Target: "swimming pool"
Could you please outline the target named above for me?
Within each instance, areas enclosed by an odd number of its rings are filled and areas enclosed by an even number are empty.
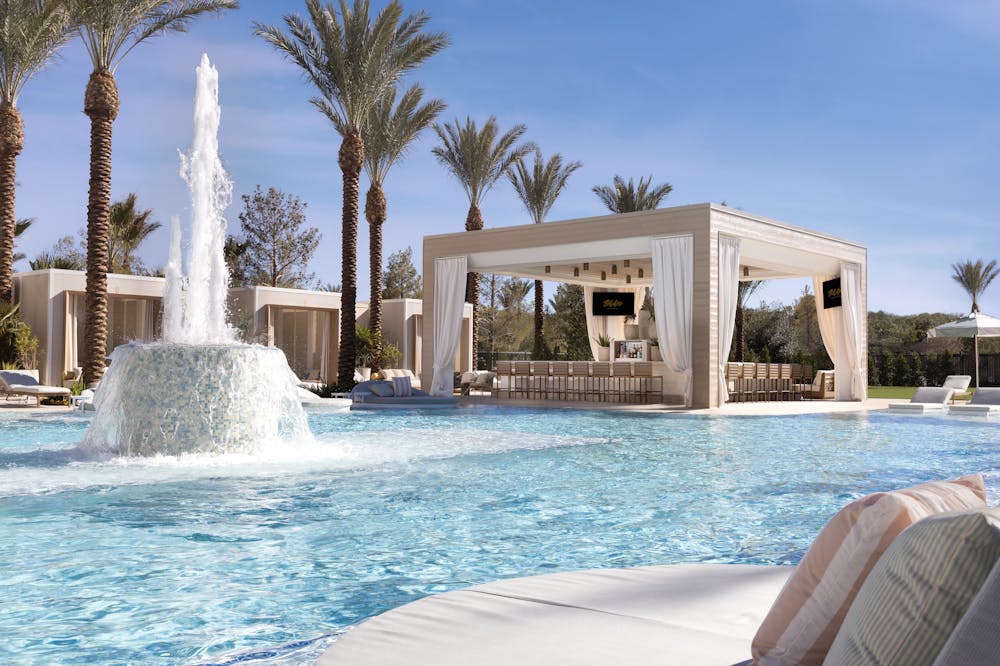
[[[995,501],[1000,483],[1000,427],[984,420],[878,414],[774,417],[713,417],[590,411],[473,407],[446,413],[310,414],[317,444],[266,451],[257,458],[194,456],[137,460],[92,460],[75,448],[88,424],[86,417],[0,414],[0,643],[0,663],[302,663],[314,658],[338,631],[372,615],[426,595],[501,578],[586,568],[685,562],[795,563],[831,512],[862,493],[983,470]]]

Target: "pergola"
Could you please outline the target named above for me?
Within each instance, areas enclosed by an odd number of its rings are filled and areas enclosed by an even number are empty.
[[[451,370],[447,360],[454,357],[466,272],[492,273],[577,284],[603,291],[653,288],[657,330],[665,364],[664,393],[695,408],[717,407],[727,401],[722,372],[731,343],[738,280],[812,278],[819,294],[821,281],[841,277],[843,305],[825,310],[822,297],[817,296],[817,310],[825,345],[834,362],[837,400],[864,400],[867,386],[867,248],[860,244],[715,204],[699,204],[640,212],[424,237],[423,265],[424,285],[424,386],[433,386],[436,370],[440,392],[450,388]]]

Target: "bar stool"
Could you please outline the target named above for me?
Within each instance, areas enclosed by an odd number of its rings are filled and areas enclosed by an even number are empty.
[[[725,368],[725,376],[727,391],[727,400],[733,402],[738,401],[741,396],[741,380],[742,368],[739,364],[733,363],[726,363]]]
[[[767,387],[767,363],[754,363],[754,390],[755,400],[766,401],[768,396]]]
[[[779,400],[781,396],[780,386],[781,372],[781,364],[767,363],[767,386],[768,400]]]
[[[514,367],[510,361],[498,361],[495,369],[497,376],[497,383],[493,390],[493,396],[499,399],[501,397],[501,393],[506,392],[508,398],[511,397],[513,387],[511,375]]]
[[[547,361],[534,361],[531,363],[532,373],[532,386],[536,398],[545,400],[548,396],[550,372],[550,363]]]
[[[578,399],[585,399],[589,391],[590,377],[590,363],[585,361],[575,361],[571,363],[572,376],[571,381],[571,394]]]
[[[515,361],[513,371],[514,393],[515,397],[521,396],[530,398],[532,390],[531,363],[528,361]]]
[[[780,382],[781,400],[792,400],[792,388],[793,384],[792,379],[792,366],[789,364],[780,364]]]
[[[591,395],[595,397],[600,401],[609,401],[608,391],[610,390],[611,372],[611,364],[608,362],[594,362],[591,371]]]
[[[560,399],[567,399],[569,388],[569,373],[570,367],[568,361],[554,361],[550,363],[551,375],[551,383],[552,393]]]
[[[651,395],[656,403],[662,401],[662,377],[653,375],[653,363],[648,362],[637,362],[633,364],[633,376],[638,384],[640,399],[644,402],[648,402]]]
[[[612,371],[617,401],[622,402],[628,402],[632,391],[632,370],[633,362],[620,361],[612,363]]]

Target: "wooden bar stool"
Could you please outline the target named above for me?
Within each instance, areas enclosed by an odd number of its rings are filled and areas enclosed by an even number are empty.
[[[551,394],[560,399],[565,400],[568,396],[570,378],[569,373],[570,369],[569,362],[565,361],[554,361],[550,363],[551,373]]]
[[[662,402],[662,377],[653,375],[653,364],[650,362],[637,362],[633,364],[633,376],[638,385],[639,395],[642,402],[649,402],[652,397],[654,402]]]
[[[531,397],[531,365],[529,361],[515,361],[513,371],[514,397]]]
[[[620,361],[613,363],[612,369],[612,381],[614,385],[615,394],[617,402],[629,402],[632,392],[632,370],[633,362]]]
[[[511,397],[513,388],[512,383],[512,378],[513,364],[509,361],[498,361],[496,365],[497,383],[493,391],[493,396],[499,399],[504,392],[507,398]]]
[[[609,401],[610,397],[609,395],[611,376],[611,364],[608,362],[594,362],[591,371],[591,396],[596,398],[599,401]]]
[[[572,374],[570,395],[577,399],[585,399],[588,393],[590,381],[590,363],[586,361],[575,361],[571,363]]]

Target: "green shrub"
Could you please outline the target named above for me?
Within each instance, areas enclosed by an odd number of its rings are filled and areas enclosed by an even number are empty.
[[[32,335],[30,327],[21,317],[18,311],[18,306],[0,301],[0,363],[14,366],[14,368],[33,369],[37,368],[37,353],[39,342],[38,338]]]

